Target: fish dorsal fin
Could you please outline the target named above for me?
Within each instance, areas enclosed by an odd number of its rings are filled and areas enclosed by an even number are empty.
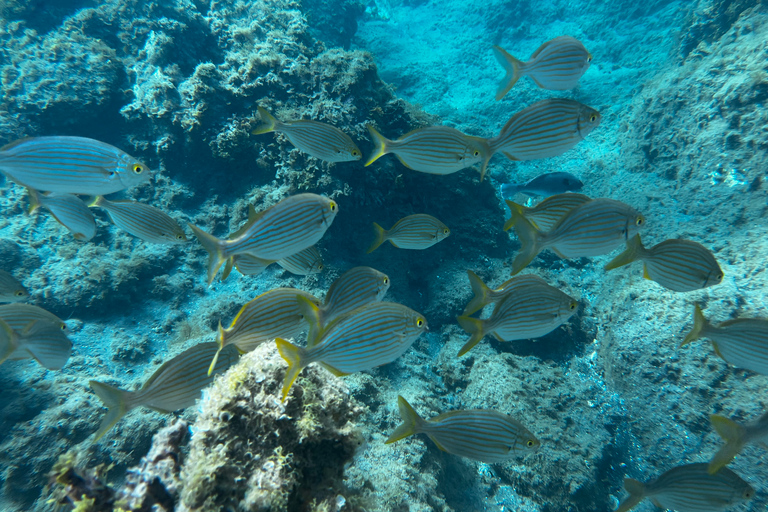
[[[264,210],[260,212],[257,212],[252,204],[249,204],[248,220],[237,230],[227,237],[231,240],[240,237],[244,233],[258,220],[265,215],[267,211],[271,210],[271,207]]]
[[[531,56],[529,60],[529,62],[535,60],[537,56],[539,56],[545,49],[549,47],[554,40],[552,41],[548,41],[540,45]]]

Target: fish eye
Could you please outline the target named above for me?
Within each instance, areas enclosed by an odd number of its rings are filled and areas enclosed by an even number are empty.
[[[385,285],[389,285],[389,278],[387,277],[386,276],[383,280],[383,284]]]
[[[590,117],[590,121],[592,122],[596,121],[597,117],[595,114],[592,114]]]
[[[591,62],[593,58],[594,57],[590,56],[587,58],[587,62]]]
[[[184,235],[182,234],[178,234],[176,237],[177,240],[182,240],[184,239]]]
[[[144,170],[142,165],[138,164],[134,164],[132,169],[135,174],[141,174],[143,171]]]
[[[450,232],[449,228],[444,228],[443,233],[446,235],[448,235]]]
[[[319,270],[323,270],[324,266],[321,262],[320,265],[319,263],[317,267],[318,269]]]
[[[529,439],[526,444],[526,446],[530,448],[534,446],[535,444],[535,442],[533,440]]]
[[[644,220],[642,217],[638,217],[636,220],[636,225],[640,226],[643,225],[644,221]]]
[[[360,156],[360,151],[356,150],[353,150],[351,154],[353,155],[351,156]]]
[[[417,318],[416,325],[418,327],[422,327],[424,325],[424,321],[420,318],[418,320]]]
[[[337,203],[336,205],[335,201],[330,201],[330,211],[332,212],[336,212],[337,208]]]
[[[475,150],[473,154],[474,157],[476,157],[480,156],[480,152],[477,150]]]
[[[723,273],[718,273],[716,277],[716,278],[718,282],[722,280],[724,276]]]
[[[18,297],[22,297],[24,296],[24,292],[20,290],[15,293],[15,295]]]
[[[578,303],[574,301],[572,302],[571,302],[569,306],[570,310],[575,310],[577,308],[578,304]]]

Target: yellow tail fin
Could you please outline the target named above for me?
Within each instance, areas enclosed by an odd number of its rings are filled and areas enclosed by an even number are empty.
[[[221,266],[226,260],[228,256],[224,254],[225,241],[223,241],[195,226],[190,223],[188,225],[192,230],[205,250],[209,253],[209,261],[207,271],[207,283],[210,286],[216,274]]]
[[[89,385],[108,409],[108,411],[101,424],[96,436],[95,441],[97,441],[119,421],[129,410],[127,406],[127,398],[132,393],[97,381],[91,380]]]
[[[716,415],[711,415],[710,420],[714,428],[725,442],[725,443],[710,461],[708,468],[709,474],[714,474],[733,460],[733,459],[741,450],[744,446],[744,436],[745,432],[744,428],[735,422],[722,416]]]
[[[381,226],[374,222],[373,225],[374,228],[375,238],[373,242],[369,248],[366,253],[369,254],[378,248],[382,243],[386,241],[387,237],[387,232]]]
[[[393,432],[385,442],[385,444],[390,444],[410,436],[419,432],[420,427],[424,422],[424,421],[406,400],[403,396],[398,396],[398,402],[399,412],[403,421]]]
[[[371,125],[367,125],[367,128],[373,140],[375,146],[374,150],[365,165],[366,166],[370,165],[379,158],[389,152],[387,146],[390,141],[382,135]]]
[[[491,291],[489,287],[484,284],[477,274],[470,270],[467,271],[470,283],[474,296],[472,300],[468,304],[463,312],[463,316],[467,316],[471,315],[477,311],[480,310],[488,304],[488,297]]]
[[[645,485],[639,481],[629,478],[625,478],[624,483],[624,489],[631,495],[621,503],[615,512],[626,512],[632,509],[644,499],[645,495]]]
[[[522,63],[499,46],[494,46],[493,49],[496,60],[504,69],[506,73],[499,86],[495,98],[497,101],[502,99],[522,76],[521,71],[521,67]]]
[[[702,336],[702,332],[709,324],[703,314],[699,305],[695,303],[694,316],[694,325],[692,329],[684,339],[680,346],[682,347],[701,337]]]
[[[604,268],[607,271],[629,264],[643,257],[647,251],[643,245],[639,234],[637,234],[626,242],[626,249],[620,254],[610,261]]]
[[[460,350],[458,356],[460,357],[471,349],[485,336],[484,327],[484,322],[483,320],[466,316],[458,316],[457,320],[462,328],[466,331],[471,334],[470,338]]]
[[[509,200],[505,200],[505,201],[511,212],[511,216],[505,223],[502,230],[507,231],[513,227],[515,220],[520,217],[524,217],[525,208],[521,205],[513,201]]]
[[[272,132],[277,130],[280,122],[265,109],[259,106],[258,109],[263,124],[259,126],[251,132],[254,134],[262,134]]]
[[[285,401],[292,386],[304,366],[302,359],[305,351],[300,347],[298,347],[281,338],[275,339],[279,354],[284,358],[288,365],[282,390],[282,401]]]
[[[322,314],[318,306],[304,296],[298,294],[297,296],[298,309],[308,323],[309,327],[307,341],[307,348],[311,347],[317,344],[323,329],[322,320]]]
[[[541,233],[520,213],[511,208],[511,216],[510,221],[516,232],[521,245],[521,249],[512,261],[512,275],[516,275],[526,267],[538,254],[541,250],[540,243]]]

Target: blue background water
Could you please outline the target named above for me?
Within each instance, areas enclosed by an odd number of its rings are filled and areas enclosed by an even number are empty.
[[[0,373],[0,456],[3,510],[44,509],[46,475],[58,455],[75,446],[89,465],[114,461],[114,480],[148,450],[151,436],[169,418],[145,410],[135,411],[95,446],[91,441],[104,410],[86,385],[93,378],[123,386],[141,383],[162,362],[193,343],[211,340],[219,319],[226,325],[244,302],[275,286],[296,286],[320,295],[346,268],[365,263],[391,275],[389,298],[425,313],[432,330],[396,363],[344,381],[368,410],[360,422],[368,441],[347,473],[350,488],[369,486],[380,510],[610,510],[620,497],[623,476],[647,480],[680,463],[706,461],[720,444],[706,417],[715,411],[745,421],[765,411],[766,377],[725,365],[704,341],[676,349],[691,322],[692,302],[705,302],[707,317],[766,316],[765,130],[768,75],[765,65],[766,13],[759,2],[482,2],[436,1],[207,3],[181,0],[173,2],[7,2],[2,5],[0,139],[56,134],[91,136],[119,146],[160,170],[152,184],[121,195],[157,205],[222,236],[245,220],[248,202],[267,207],[286,194],[307,190],[334,196],[342,211],[320,245],[328,271],[301,279],[272,267],[256,279],[234,276],[207,289],[204,282],[205,255],[196,242],[183,246],[151,246],[120,232],[100,217],[98,236],[88,244],[77,243],[45,213],[26,216],[23,190],[6,182],[0,190],[0,265],[23,279],[35,303],[69,320],[76,349],[65,370],[49,373],[32,362],[5,362]],[[601,268],[610,257],[565,261],[545,253],[531,269],[582,302],[580,314],[565,327],[536,342],[483,342],[464,359],[454,357],[466,336],[453,321],[470,297],[465,271],[474,268],[488,283],[499,284],[510,275],[506,265],[519,244],[500,230],[506,215],[497,186],[554,170],[572,172],[584,182],[586,195],[621,199],[646,214],[648,243],[684,236],[711,247],[727,275],[720,287],[679,295],[642,280],[639,265],[607,274]],[[281,107],[282,113],[334,123],[354,137],[366,155],[372,148],[364,125],[371,120],[390,138],[422,124],[446,124],[477,136],[493,136],[514,112],[551,95],[572,98],[601,110],[602,124],[574,149],[557,158],[517,164],[496,156],[482,185],[472,169],[446,177],[412,173],[389,156],[364,169],[361,163],[330,166],[302,155],[281,137],[251,135],[256,104]],[[538,455],[499,465],[478,464],[441,453],[423,436],[387,447],[382,443],[397,422],[396,394],[403,394],[425,416],[453,408],[488,407],[519,417],[544,443]],[[579,38],[595,58],[574,91],[544,92],[523,78],[501,102],[492,99],[502,74],[489,49],[496,44],[525,59],[543,42],[564,33]],[[374,221],[386,226],[409,213],[432,213],[452,228],[452,237],[425,252],[406,252],[386,246],[365,257]],[[732,467],[759,491],[755,499],[733,510],[766,509],[764,449],[749,446]]]

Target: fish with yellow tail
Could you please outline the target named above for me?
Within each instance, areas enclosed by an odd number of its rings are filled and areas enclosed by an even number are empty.
[[[135,201],[125,200],[108,200],[102,196],[96,196],[87,206],[100,208],[106,211],[110,219],[115,226],[148,243],[163,244],[181,244],[189,242],[186,235],[180,225],[171,217],[160,209],[150,205]]]
[[[362,159],[362,153],[350,137],[342,131],[335,127],[326,123],[312,120],[279,121],[264,108],[258,106],[258,111],[263,122],[264,123],[251,132],[255,134],[262,134],[272,132],[282,132],[296,148],[316,158],[330,162],[339,162],[356,161]]]
[[[207,272],[207,281],[209,286],[222,264],[234,255],[247,253],[265,260],[277,260],[288,257],[313,245],[320,240],[332,223],[339,209],[336,202],[324,196],[308,193],[291,196],[258,214],[235,239],[219,239],[192,224],[188,224],[210,256]]]
[[[612,199],[598,198],[577,206],[564,215],[556,225],[547,232],[541,232],[521,213],[511,210],[512,224],[520,240],[522,246],[512,263],[512,274],[517,274],[523,269],[543,250],[549,248],[562,258],[588,257],[601,255],[612,251],[621,243],[631,239],[645,224],[644,216],[627,204]]]
[[[714,474],[733,460],[747,444],[761,444],[764,448],[768,443],[768,411],[754,421],[743,425],[739,424],[732,420],[719,415],[710,415],[710,422],[725,443],[710,461],[708,468],[709,474]]]
[[[552,196],[545,199],[534,206],[530,207],[522,205],[510,200],[505,200],[506,204],[512,212],[512,216],[505,223],[503,227],[504,231],[508,231],[513,225],[517,217],[521,216],[525,218],[537,229],[542,232],[546,232],[556,225],[563,216],[578,206],[592,200],[588,196],[576,193],[564,193]]]
[[[544,43],[536,50],[527,62],[520,61],[498,46],[493,47],[495,57],[499,64],[505,69],[506,75],[499,85],[495,99],[500,101],[522,76],[528,76],[542,89],[562,91],[572,89],[577,86],[580,78],[588,69],[592,60],[592,56],[580,41],[570,36],[560,36]]]
[[[489,304],[497,303],[503,299],[508,295],[515,292],[520,287],[535,285],[546,285],[546,282],[540,277],[533,275],[526,275],[516,276],[504,282],[497,289],[491,289],[481,280],[479,276],[470,270],[467,270],[471,288],[474,294],[473,298],[464,309],[463,316],[468,316],[482,309]]]
[[[427,321],[422,315],[405,306],[389,302],[373,302],[339,317],[323,329],[316,343],[306,348],[299,347],[279,337],[275,340],[279,352],[288,364],[281,399],[285,400],[294,382],[303,368],[313,363],[318,363],[337,376],[368,370],[392,362],[406,351],[420,335],[428,330]],[[300,306],[310,324],[318,321],[318,307],[300,296]]]
[[[643,246],[640,235],[636,235],[626,242],[627,249],[615,258],[605,266],[605,270],[611,270],[641,260],[644,265],[644,279],[652,280],[664,287],[673,291],[686,292],[713,286],[721,283],[724,275],[713,254],[699,243],[687,240],[677,239],[666,240],[648,249]]]
[[[679,347],[682,347],[700,338],[708,338],[711,342],[716,354],[728,363],[739,368],[750,370],[763,375],[768,375],[768,319],[754,318],[741,318],[729,320],[714,326],[705,318],[698,304],[696,304],[694,310],[694,326]]]
[[[646,498],[662,509],[668,509],[680,512],[716,512],[725,510],[743,501],[751,499],[755,493],[754,489],[729,468],[723,468],[713,475],[708,473],[708,466],[705,462],[674,467],[651,482],[645,483],[629,478],[624,479],[624,488],[631,495],[619,505],[615,512],[628,512]]]
[[[144,406],[161,413],[169,413],[192,406],[201,396],[202,390],[213,382],[215,376],[224,372],[238,361],[239,355],[235,347],[230,346],[222,350],[215,368],[210,376],[207,372],[208,364],[217,349],[216,343],[210,342],[195,345],[162,364],[143,385],[138,391],[128,391],[94,380],[89,381],[89,385],[108,409],[94,440],[98,440],[108,431],[126,414],[137,407]]]
[[[450,229],[435,217],[425,214],[414,214],[400,219],[390,230],[386,230],[378,224],[374,223],[375,240],[366,252],[371,253],[386,241],[398,248],[417,250],[424,250],[447,238],[450,234]]]
[[[486,172],[488,162],[493,154],[486,139],[467,135],[453,128],[444,126],[433,126],[414,130],[403,135],[396,140],[387,139],[369,124],[368,129],[376,147],[364,166],[369,166],[379,158],[392,152],[407,168],[424,173],[444,175],[451,174],[481,162],[480,175],[481,182]]]
[[[93,214],[85,203],[77,195],[60,193],[41,193],[33,189],[27,188],[30,204],[28,211],[31,214],[41,206],[47,209],[58,223],[70,231],[75,239],[81,241],[89,241],[96,235],[96,226]]]
[[[14,277],[9,273],[0,269],[0,302],[6,302],[13,303],[23,301],[29,297],[29,293],[23,285]]]
[[[467,316],[456,317],[460,326],[472,336],[460,350],[458,356],[464,355],[488,334],[492,334],[500,341],[509,341],[538,338],[547,334],[569,320],[578,310],[578,301],[534,276],[520,276],[522,282],[497,303],[489,319],[480,319]]]
[[[441,414],[428,420],[423,419],[402,396],[398,396],[398,407],[403,423],[397,427],[385,443],[390,444],[415,434],[426,434],[441,451],[487,463],[504,462],[516,456],[532,453],[538,450],[541,443],[535,436],[516,419],[496,411],[483,409],[453,411]]]

